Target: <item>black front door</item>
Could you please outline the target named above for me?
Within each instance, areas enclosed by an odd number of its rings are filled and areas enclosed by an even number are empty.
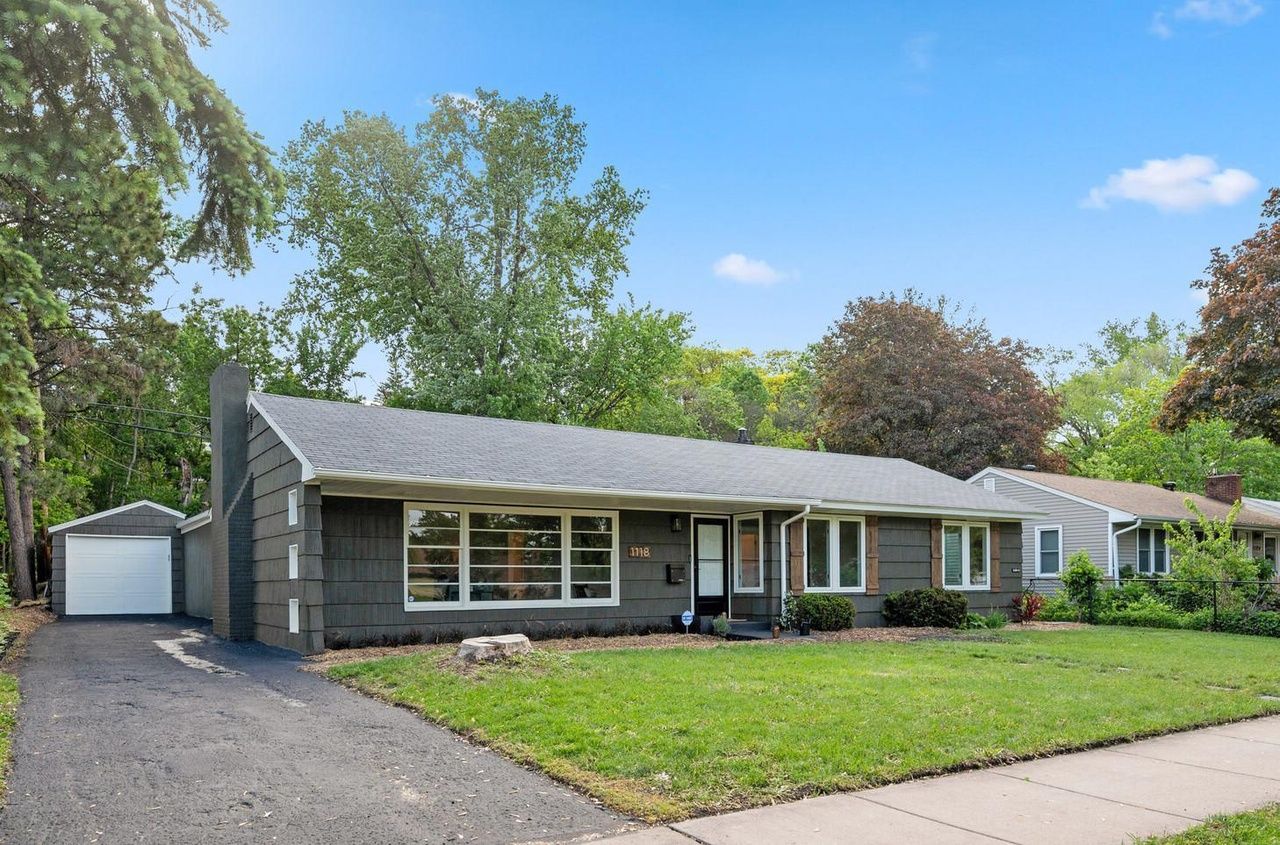
[[[726,518],[693,518],[693,541],[695,584],[695,614],[706,617],[714,617],[728,612],[729,554],[729,523]]]

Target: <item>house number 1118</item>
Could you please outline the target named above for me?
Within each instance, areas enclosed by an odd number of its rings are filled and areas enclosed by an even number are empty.
[[[633,546],[628,547],[627,553],[629,558],[651,558],[651,550],[649,546]]]

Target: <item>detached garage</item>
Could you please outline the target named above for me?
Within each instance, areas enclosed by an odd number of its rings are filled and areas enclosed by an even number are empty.
[[[167,614],[185,611],[183,542],[178,523],[186,518],[184,513],[147,501],[140,501],[51,527],[53,546],[52,605],[57,615]]]

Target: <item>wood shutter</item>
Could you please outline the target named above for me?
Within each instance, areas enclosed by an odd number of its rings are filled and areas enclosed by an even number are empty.
[[[942,520],[935,519],[931,521],[931,582],[933,587],[943,587]]]
[[[804,520],[800,519],[788,526],[788,560],[790,592],[794,594],[803,593],[805,583],[804,560]]]
[[[866,517],[866,591],[868,595],[879,595],[879,553],[878,516],[871,515]]]
[[[990,558],[991,564],[990,583],[992,592],[1001,592],[1000,541],[1000,526],[998,522],[990,524],[989,540],[991,547]]]

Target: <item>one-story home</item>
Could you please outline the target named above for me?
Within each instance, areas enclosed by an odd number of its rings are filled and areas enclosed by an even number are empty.
[[[1022,521],[1038,517],[1036,508],[906,461],[418,411],[249,392],[245,369],[224,364],[211,379],[211,512],[173,525],[188,547],[186,559],[208,559],[209,605],[215,633],[311,653],[330,646],[505,632],[556,633],[669,628],[687,610],[705,627],[715,615],[767,622],[779,617],[786,593],[846,594],[856,604],[858,625],[879,625],[882,596],[888,592],[932,585],[964,592],[976,612],[1011,607],[1022,586]]]
[[[1223,520],[1242,497],[1242,478],[1236,474],[1213,475],[1206,480],[1206,495],[1178,491],[1174,487],[1073,476],[1032,470],[988,467],[970,478],[971,484],[1018,501],[1044,515],[1022,522],[1024,548],[1031,554],[1022,576],[1025,586],[1044,592],[1055,592],[1060,572],[1068,559],[1080,549],[1088,552],[1092,561],[1114,579],[1126,565],[1142,576],[1168,575],[1172,564],[1165,527],[1192,518],[1185,502],[1189,499],[1209,518]],[[1270,560],[1274,569],[1280,528],[1280,512],[1270,512],[1245,499],[1234,526],[1237,538],[1248,541],[1255,557]]]

